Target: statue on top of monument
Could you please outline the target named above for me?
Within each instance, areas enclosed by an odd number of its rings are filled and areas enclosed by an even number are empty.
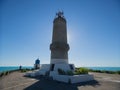
[[[64,17],[63,14],[64,14],[63,11],[58,11],[60,12],[56,13],[56,16],[60,17]]]

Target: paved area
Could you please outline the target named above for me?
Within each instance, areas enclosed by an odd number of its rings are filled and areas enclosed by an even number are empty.
[[[1,78],[0,79],[0,90],[120,90],[120,75],[112,74],[96,73],[91,73],[89,74],[93,74],[95,78],[95,81],[88,82],[86,83],[70,84],[62,83],[55,81],[50,80],[44,77],[40,77],[34,78],[24,77],[25,73],[15,72],[13,73],[12,73],[8,75]]]

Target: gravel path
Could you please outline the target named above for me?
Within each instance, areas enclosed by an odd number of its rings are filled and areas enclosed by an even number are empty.
[[[34,78],[24,77],[25,73],[15,72],[14,72],[10,74],[1,78],[0,79],[0,90],[120,90],[120,75],[113,74],[97,73],[89,73],[94,75],[96,81],[87,82],[87,83],[71,84],[62,83],[55,81],[49,80],[45,78],[41,77],[37,78]]]

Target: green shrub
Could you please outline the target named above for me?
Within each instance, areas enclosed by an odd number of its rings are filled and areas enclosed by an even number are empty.
[[[32,69],[32,71],[36,69],[32,68],[31,71]]]
[[[19,70],[22,72],[26,72],[32,70],[30,69],[26,69],[28,68],[24,69]]]
[[[120,71],[114,71],[102,70],[97,70],[89,69],[90,72],[96,72],[101,73],[114,74],[120,74]]]
[[[25,69],[21,69],[21,72],[27,72],[27,70]]]
[[[105,73],[112,74],[116,73],[117,72],[111,71],[105,71]]]
[[[4,75],[7,75],[7,71],[2,73],[4,73]]]
[[[0,77],[5,76],[3,75],[8,75],[9,73],[9,71],[5,71],[5,72],[0,73]]]
[[[117,71],[117,74],[120,74],[120,71]]]
[[[88,71],[90,71],[86,68],[77,68],[73,74],[73,71],[69,70],[65,72],[65,71],[59,68],[58,71],[59,74],[62,75],[75,75],[84,74],[88,74]]]
[[[90,71],[86,68],[77,68],[74,73],[78,75],[79,74],[88,74],[88,71]]]
[[[9,71],[7,71],[6,70],[5,75],[8,75],[9,73]]]
[[[62,75],[66,75],[65,71],[59,68],[58,71],[59,74]]]
[[[5,74],[3,73],[1,73],[0,76],[1,77]]]
[[[59,74],[62,75],[74,75],[74,73],[70,70],[66,71],[66,72],[63,70],[59,68],[58,71]]]
[[[66,75],[74,75],[74,73],[70,70],[66,72]]]

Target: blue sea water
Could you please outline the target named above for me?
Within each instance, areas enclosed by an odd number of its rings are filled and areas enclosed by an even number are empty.
[[[96,70],[101,70],[114,71],[120,71],[120,67],[87,67],[85,68]],[[19,66],[0,66],[0,72],[7,71],[15,70],[19,69]],[[26,68],[30,69],[34,67],[30,66],[24,66],[21,68]]]
[[[120,67],[87,67],[85,68],[96,70],[100,70],[113,71],[120,71]]]
[[[8,71],[15,70],[19,69],[19,66],[0,66],[0,72]],[[26,68],[30,69],[34,67],[30,66],[24,66],[21,68]]]

